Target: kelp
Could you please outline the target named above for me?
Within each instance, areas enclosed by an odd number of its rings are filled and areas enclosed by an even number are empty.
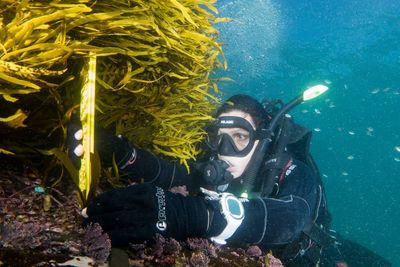
[[[49,162],[42,154],[53,155],[52,149],[65,152],[66,127],[71,115],[80,102],[80,80],[85,56],[96,55],[96,110],[97,122],[118,134],[122,134],[137,145],[164,156],[178,158],[184,165],[199,153],[198,143],[204,138],[203,126],[211,119],[210,115],[218,100],[218,85],[210,76],[216,67],[226,67],[221,47],[217,40],[218,33],[213,24],[227,20],[218,16],[213,0],[106,0],[93,1],[89,0],[40,0],[36,1],[19,0],[15,1],[0,1],[0,118],[0,154],[14,155],[20,157],[30,156],[40,161]]]

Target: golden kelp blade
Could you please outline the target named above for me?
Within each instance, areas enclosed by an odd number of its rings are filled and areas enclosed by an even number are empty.
[[[4,118],[0,117],[0,122],[5,124],[7,126],[13,128],[26,127],[25,123],[24,125],[24,121],[27,117],[27,115],[20,109],[18,109],[16,113],[6,118]]]
[[[83,134],[83,145],[85,153],[84,154],[81,163],[81,167],[79,173],[79,187],[81,191],[87,200],[90,190],[92,175],[92,169],[91,165],[92,159],[94,152],[94,127],[95,105],[95,94],[96,72],[96,56],[91,53],[86,63],[87,65],[87,74],[84,80],[81,92],[80,119],[81,119]],[[83,72],[82,75],[86,75]]]
[[[14,153],[8,150],[0,148],[0,154],[12,155],[16,155]]]

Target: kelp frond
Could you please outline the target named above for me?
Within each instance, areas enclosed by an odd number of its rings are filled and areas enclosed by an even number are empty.
[[[211,119],[210,114],[218,100],[215,96],[219,86],[209,77],[215,68],[226,66],[214,24],[227,19],[217,17],[214,0],[96,0],[52,0],[31,1],[18,0],[14,1],[1,1],[0,6],[0,101],[5,108],[0,113],[1,118],[11,118],[19,108],[26,115],[25,124],[29,130],[24,132],[21,126],[17,135],[34,134],[43,138],[41,149],[64,148],[65,128],[71,107],[78,103],[79,88],[76,81],[80,76],[84,57],[91,54],[97,57],[97,75],[96,79],[97,93],[96,103],[98,122],[120,134],[124,135],[137,145],[154,151],[162,155],[175,157],[185,164],[199,153],[197,145],[204,137],[203,126]],[[0,135],[8,137],[14,128],[7,125]],[[0,146],[1,151],[14,151],[12,147]],[[26,145],[30,142],[26,137]]]

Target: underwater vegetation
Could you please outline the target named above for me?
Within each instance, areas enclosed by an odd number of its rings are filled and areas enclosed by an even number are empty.
[[[191,1],[121,0],[101,1],[83,0],[67,0],[15,1],[6,0],[0,2],[0,105],[0,156],[18,158],[32,163],[43,176],[43,183],[57,184],[67,173],[81,189],[80,197],[84,203],[90,191],[98,182],[94,174],[91,182],[81,181],[77,171],[68,159],[65,146],[66,128],[72,113],[79,113],[79,107],[85,103],[80,93],[89,73],[85,63],[89,57],[95,58],[96,112],[96,122],[118,134],[122,134],[138,145],[166,157],[174,157],[184,164],[201,152],[198,144],[204,137],[203,126],[211,119],[210,115],[218,101],[218,82],[210,77],[215,68],[226,67],[221,47],[217,40],[218,32],[214,27],[215,23],[226,22],[226,18],[219,17],[213,0]],[[102,173],[111,180],[120,174],[111,171]],[[59,177],[50,181],[47,177]]]
[[[46,188],[42,191],[39,186],[40,182],[28,168],[24,174],[17,170],[11,170],[5,171],[0,168],[0,262],[4,267],[9,266],[17,267],[22,266],[58,266],[55,264],[74,261],[82,264],[85,259],[90,259],[96,267],[107,261],[113,261],[114,257],[108,236],[97,223],[83,228],[79,205],[76,195],[72,192],[77,189],[71,185],[58,188]],[[282,267],[281,262],[270,253],[266,253],[256,246],[251,246],[247,249],[216,246],[207,239],[197,238],[191,238],[184,241],[178,241],[158,235],[153,242],[148,242],[140,244],[130,244],[128,248],[123,250],[127,266],[267,266]],[[183,188],[174,188],[174,192],[182,192]],[[0,163],[1,167],[5,166]]]
[[[117,134],[122,134],[139,146],[166,157],[172,157],[184,164],[202,151],[197,145],[204,137],[203,129],[219,100],[218,79],[210,78],[216,68],[227,68],[214,24],[229,20],[219,17],[214,0],[173,0],[169,1],[143,0],[35,0],[2,0],[0,4],[0,227],[0,266],[53,266],[76,259],[83,262],[83,257],[93,258],[93,264],[99,265],[113,257],[110,240],[98,225],[82,226],[81,208],[90,196],[118,184],[119,173],[114,169],[102,169],[97,158],[90,159],[93,169],[91,181],[84,180],[67,156],[66,137],[67,126],[73,114],[86,112],[89,95],[81,94],[91,74],[95,73],[95,121]],[[154,241],[143,244],[133,244],[125,251],[129,259],[129,266],[163,266],[167,265],[186,266],[282,266],[271,254],[264,254],[258,247],[251,247],[247,250],[216,246],[205,239],[192,239],[182,242],[158,236]]]
[[[0,262],[5,266],[30,266],[41,261],[55,260],[62,262],[75,255],[87,255],[99,263],[106,262],[111,250],[111,243],[108,237],[97,224],[82,227],[82,221],[79,210],[77,199],[73,193],[74,188],[70,186],[63,188],[41,188],[39,179],[29,171],[24,174],[14,170],[2,171],[0,175]],[[1,164],[2,170],[5,165]]]
[[[217,80],[210,78],[216,68],[227,68],[214,24],[229,21],[218,16],[214,0],[173,0],[169,1],[143,0],[79,0],[39,0],[35,1],[17,0],[5,0],[0,2],[0,234],[0,266],[51,266],[76,260],[84,263],[84,257],[89,257],[96,266],[112,258],[111,241],[98,225],[82,226],[81,208],[89,196],[118,184],[119,173],[114,169],[102,169],[96,156],[89,160],[93,171],[90,180],[85,180],[67,156],[66,137],[67,126],[75,112],[88,121],[81,121],[92,127],[94,116],[97,123],[117,134],[122,134],[139,146],[166,157],[172,157],[184,164],[202,151],[197,145],[204,137],[203,126],[210,120],[215,104],[219,102]],[[216,247],[206,239],[193,239],[182,242],[158,236],[154,241],[143,244],[132,244],[125,252],[129,257],[129,266],[163,266],[173,264],[179,266],[225,266],[240,265],[253,266],[268,265],[272,258],[254,247],[248,250]],[[88,84],[96,87],[95,92],[84,91]],[[91,97],[93,107],[87,106]]]

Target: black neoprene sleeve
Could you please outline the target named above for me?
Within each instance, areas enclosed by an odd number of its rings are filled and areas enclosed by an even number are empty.
[[[189,165],[189,170],[184,166],[175,162],[166,160],[146,150],[138,148],[136,148],[136,158],[132,164],[128,164],[121,172],[123,172],[125,177],[137,180],[143,179],[147,183],[151,183],[165,189],[169,189],[172,187],[185,185],[190,192],[197,192],[199,187],[201,186],[201,175],[197,169]]]

